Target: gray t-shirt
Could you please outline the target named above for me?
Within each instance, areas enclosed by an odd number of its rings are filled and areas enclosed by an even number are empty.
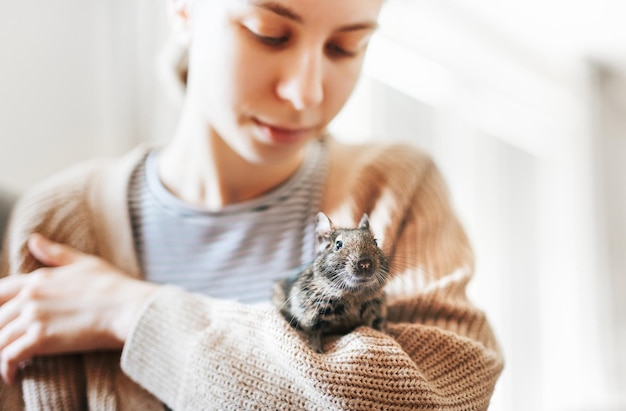
[[[157,166],[158,151],[152,151],[133,173],[129,188],[129,204],[136,250],[143,273],[148,281],[178,285],[190,291],[225,299],[233,299],[246,303],[270,300],[274,281],[291,273],[314,258],[314,218],[319,209],[327,165],[327,154],[323,143],[315,142],[309,146],[302,166],[288,181],[260,198],[228,206],[218,212],[208,212],[184,203],[167,190],[159,180]]]

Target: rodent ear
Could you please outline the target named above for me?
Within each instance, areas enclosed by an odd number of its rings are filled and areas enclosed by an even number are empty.
[[[370,228],[368,215],[365,213],[364,213],[359,223],[358,228],[359,229],[367,229],[369,230]]]
[[[324,212],[319,212],[316,216],[316,226],[315,230],[316,236],[316,250],[318,253],[324,250],[328,246],[330,239],[330,234],[333,228],[332,222]]]

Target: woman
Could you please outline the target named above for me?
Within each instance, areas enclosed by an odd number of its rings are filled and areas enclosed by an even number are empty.
[[[160,149],[141,147],[120,159],[79,165],[39,185],[19,201],[12,218],[2,272],[10,275],[0,281],[0,341],[3,409],[163,409],[163,404],[174,409],[486,409],[503,362],[486,317],[469,303],[464,293],[474,265],[467,239],[450,207],[443,182],[429,157],[408,147],[343,146],[324,134],[326,126],[345,104],[359,76],[365,52],[383,0],[169,0],[170,10],[180,40],[190,49],[187,88],[179,125],[171,142]],[[272,282],[313,257],[313,216],[321,209],[338,225],[353,226],[364,212],[370,215],[370,225],[390,257],[393,279],[389,286],[389,324],[386,334],[363,326],[345,336],[326,340],[325,354],[312,353],[305,341],[268,303]]]

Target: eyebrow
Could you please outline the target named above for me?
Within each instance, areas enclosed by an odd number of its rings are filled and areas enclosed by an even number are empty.
[[[374,22],[365,22],[361,23],[357,23],[344,26],[340,27],[337,31],[340,32],[346,32],[364,30],[376,30],[378,27],[378,23]]]
[[[278,15],[282,16],[299,23],[303,23],[303,18],[299,15],[290,9],[278,3],[270,1],[254,0],[248,0],[248,2],[254,6],[268,10]]]
[[[247,0],[251,5],[268,10],[278,15],[289,19],[298,23],[303,23],[304,19],[298,14],[284,5],[272,1],[256,0]],[[351,24],[343,26],[336,30],[338,32],[347,32],[363,30],[374,30],[378,28],[378,24],[375,22],[370,22],[366,22]]]

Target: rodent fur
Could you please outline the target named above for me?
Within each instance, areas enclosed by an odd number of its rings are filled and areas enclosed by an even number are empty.
[[[356,228],[336,228],[326,215],[321,212],[316,215],[316,258],[312,263],[293,277],[279,280],[274,284],[273,303],[292,326],[307,335],[310,348],[319,353],[323,352],[322,337],[329,334],[346,334],[361,324],[384,331],[386,316],[386,299],[384,287],[388,279],[389,267],[387,258],[377,244],[374,236],[370,229],[368,215],[364,214]]]

